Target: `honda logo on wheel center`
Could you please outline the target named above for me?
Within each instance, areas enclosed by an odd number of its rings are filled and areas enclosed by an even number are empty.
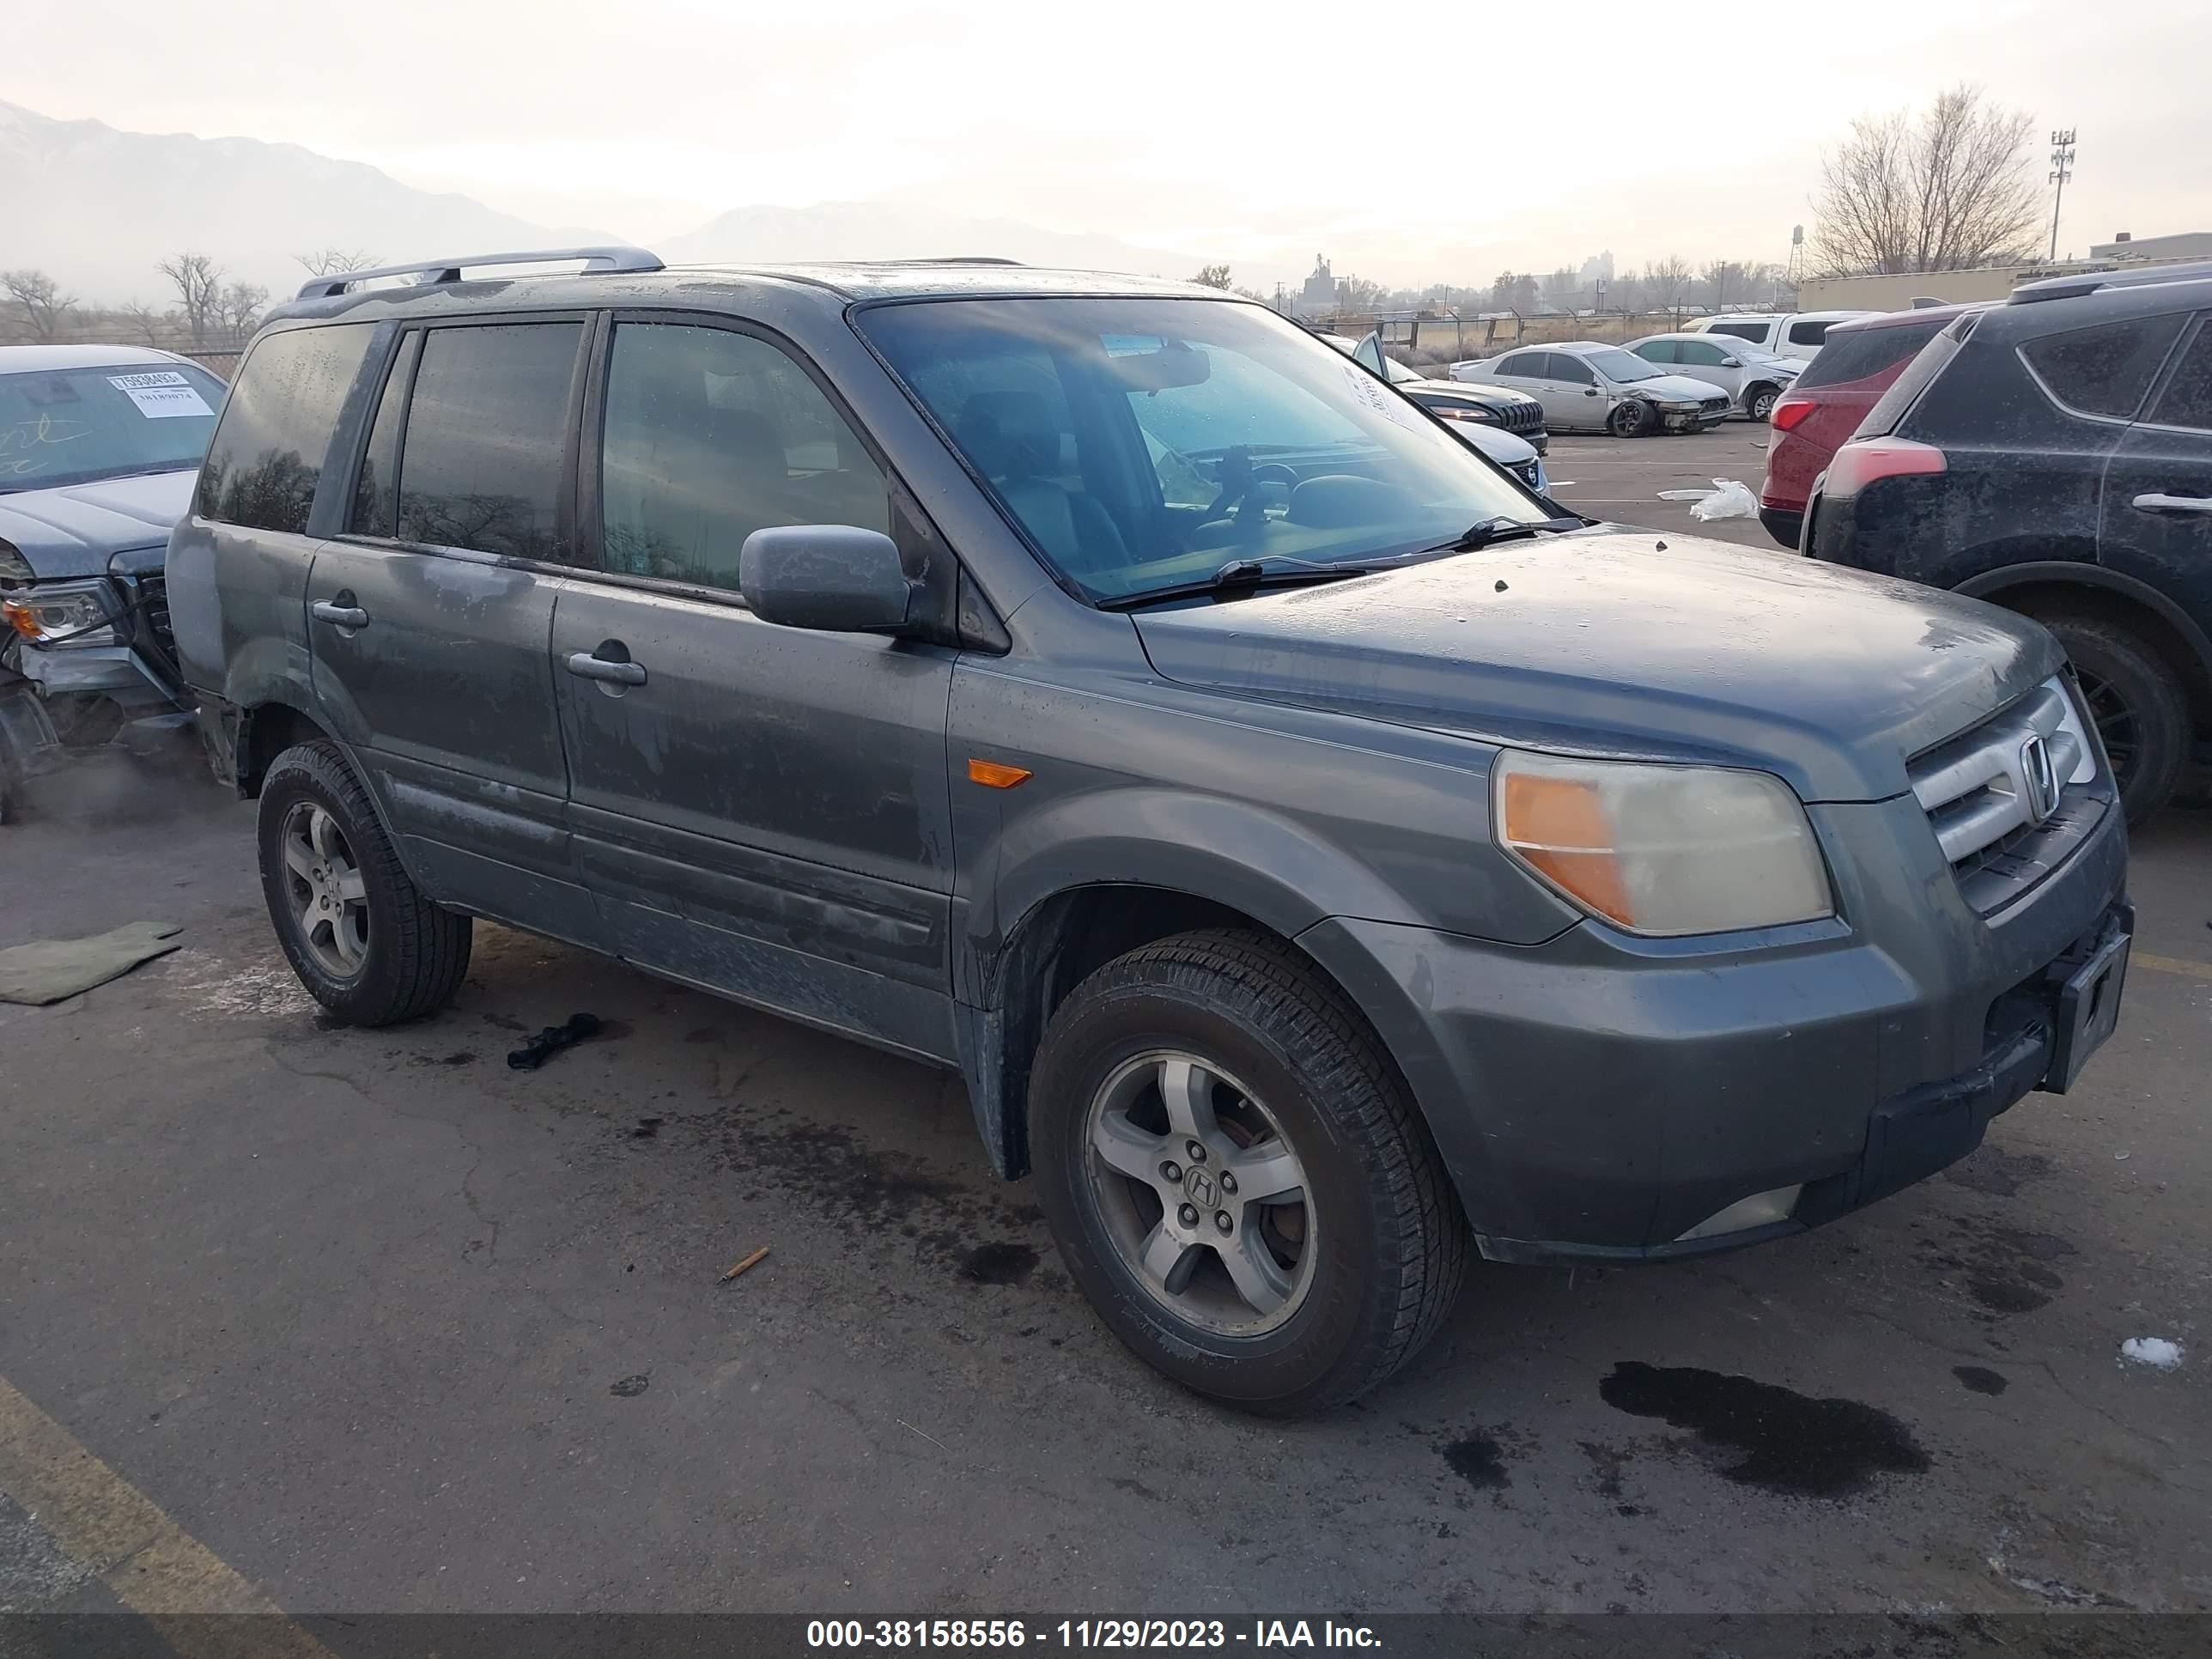
[[[1191,1202],[1202,1208],[1212,1208],[1216,1201],[1216,1183],[1213,1176],[1204,1169],[1194,1167],[1188,1171],[1183,1183],[1185,1194]]]

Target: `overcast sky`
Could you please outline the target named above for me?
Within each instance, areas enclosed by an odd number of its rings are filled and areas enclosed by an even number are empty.
[[[1917,102],[1963,77],[2050,126],[2077,127],[2081,153],[2061,234],[2062,252],[2112,235],[2212,229],[2212,6],[2201,0],[1980,0],[1969,7],[1887,0],[1820,5],[1411,3],[1316,8],[1137,0],[1089,7],[980,0],[947,9],[864,0],[763,5],[743,0],[387,0],[312,8],[285,0],[181,7],[171,0],[76,0],[65,6],[12,8],[0,52],[0,97],[60,118],[94,117],[122,128],[289,141],[546,222],[584,223],[650,243],[733,207],[891,197],[1223,258],[1253,276],[1285,274],[1327,251],[1337,270],[1395,283],[1487,280],[1502,267],[1544,270],[1610,246],[1624,268],[1660,256],[1783,258],[1792,222],[1808,222],[1820,153],[1859,114]]]

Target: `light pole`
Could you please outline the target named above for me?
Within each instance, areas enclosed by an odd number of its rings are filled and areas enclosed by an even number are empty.
[[[2051,136],[2052,146],[2050,180],[2056,185],[2050,255],[2051,262],[2056,262],[2060,211],[2065,184],[2070,178],[2075,155],[2075,132],[2074,129],[2053,130]]]

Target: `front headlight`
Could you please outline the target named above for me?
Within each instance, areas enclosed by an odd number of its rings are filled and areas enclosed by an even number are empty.
[[[36,644],[50,643],[64,635],[80,635],[66,643],[90,646],[115,643],[105,583],[93,583],[40,586],[11,592],[0,605],[0,619],[21,638]]]
[[[1700,406],[1696,401],[1677,400],[1659,401],[1657,407],[1665,411],[1675,413],[1695,412]]]
[[[1439,404],[1433,406],[1433,412],[1445,419],[1490,424],[1498,424],[1498,416],[1487,408],[1473,405],[1452,404]]]
[[[1495,820],[1504,848],[1563,896],[1630,932],[1656,937],[1708,933],[1818,919],[1833,914],[1832,890],[1805,810],[1786,784],[1765,773],[1717,768],[1578,760],[1508,750],[1496,764]]]

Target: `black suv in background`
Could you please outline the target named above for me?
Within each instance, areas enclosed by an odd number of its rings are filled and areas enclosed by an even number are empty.
[[[2129,816],[2138,822],[2170,797],[2200,735],[2212,733],[2212,264],[2057,278],[2021,287],[2007,304],[1960,315],[1919,354],[1834,456],[1810,503],[1806,549],[1814,557],[1958,590],[2035,617],[2066,645],[2118,776]]]

